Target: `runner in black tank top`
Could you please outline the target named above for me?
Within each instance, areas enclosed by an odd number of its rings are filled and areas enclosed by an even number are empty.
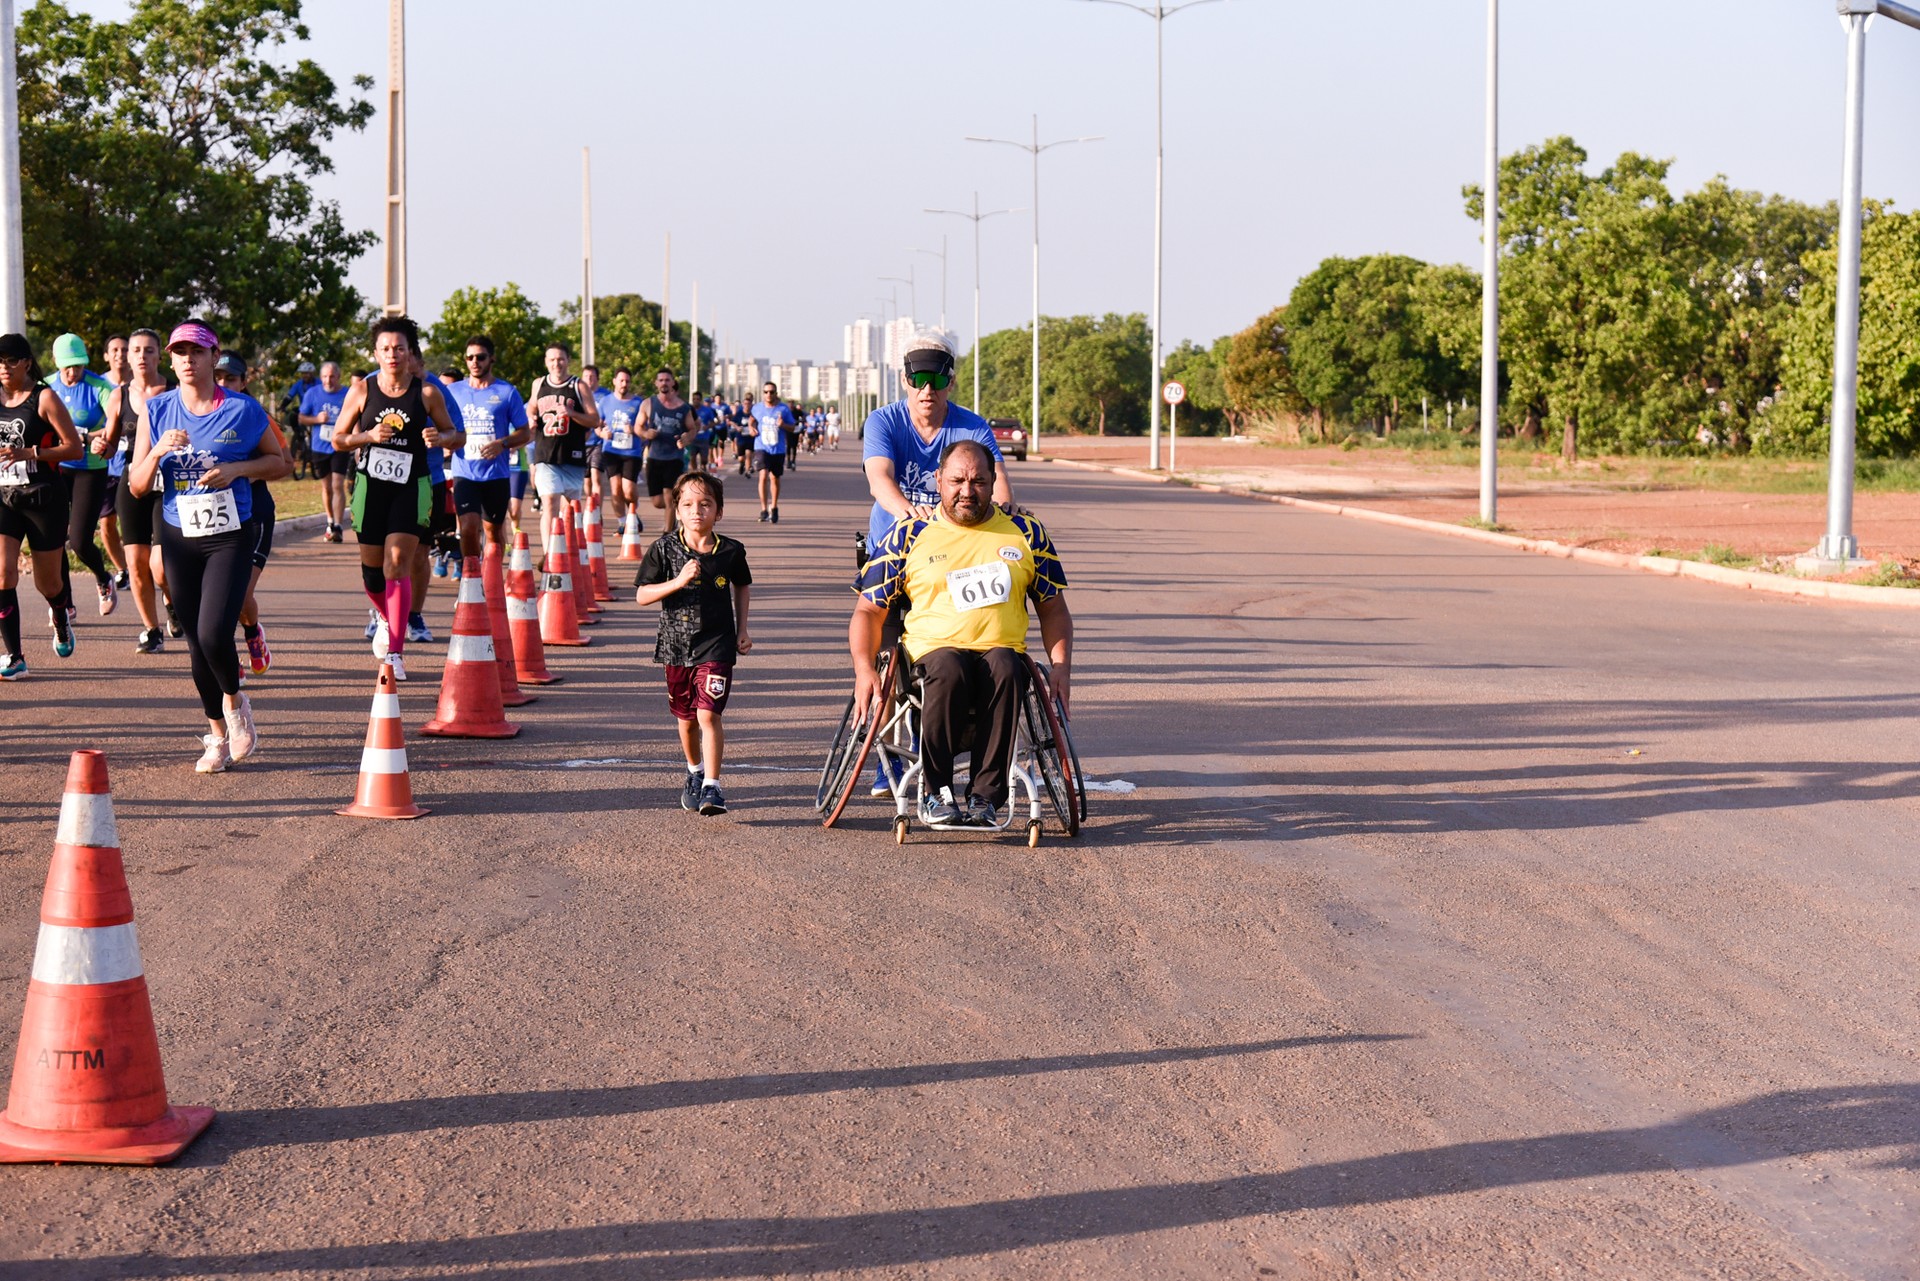
[[[361,554],[363,586],[379,617],[372,652],[390,666],[397,681],[407,679],[402,655],[413,598],[412,579],[416,552],[430,519],[431,478],[426,451],[460,439],[438,389],[425,384],[412,373],[413,352],[418,346],[418,327],[406,316],[379,320],[372,329],[377,372],[356,382],[348,392],[333,439],[335,449],[361,449],[351,509]]]
[[[552,537],[552,517],[558,496],[577,503],[585,501],[588,443],[601,418],[590,393],[569,376],[571,351],[561,342],[548,345],[544,356],[547,373],[533,382],[528,399],[528,412],[533,431],[533,477],[542,509],[541,533],[543,544]]]
[[[21,542],[30,549],[35,585],[52,608],[55,652],[61,658],[71,657],[76,641],[69,613],[72,597],[64,582],[67,510],[55,466],[61,461],[79,458],[85,448],[64,404],[50,388],[43,388],[29,341],[21,334],[0,334],[0,652],[0,679],[16,680],[28,674],[22,649],[18,585]]]

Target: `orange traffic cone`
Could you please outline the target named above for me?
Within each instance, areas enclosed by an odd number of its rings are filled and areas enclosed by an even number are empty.
[[[536,602],[536,583],[527,535],[523,529],[516,529],[514,548],[508,574],[508,597],[506,606],[518,681],[538,685],[559,683],[563,678],[550,672],[545,665],[539,612]]]
[[[538,608],[542,645],[583,646],[591,644],[591,638],[581,635],[572,568],[574,562],[568,545],[564,500],[555,500],[559,505],[555,511],[550,534]]]
[[[41,909],[41,922],[6,1110],[0,1117],[0,1163],[55,1162],[156,1165],[171,1161],[208,1127],[215,1113],[208,1107],[170,1107],[120,850],[104,754],[96,751],[73,752]]]
[[[593,583],[582,523],[582,505],[569,503],[567,525],[573,567],[572,572],[576,611],[582,626],[597,625],[600,620],[592,616],[604,611],[594,600]]]
[[[517,666],[508,615],[504,563],[500,545],[488,540],[482,560],[482,581],[496,657],[497,676],[503,708],[523,706],[537,700],[536,696],[524,693],[518,685]]]
[[[424,733],[434,736],[501,739],[517,736],[521,727],[505,721],[499,686],[498,665],[482,582],[480,557],[465,557],[436,715],[422,727]]]
[[[638,514],[630,510],[623,523],[621,547],[617,559],[621,561],[638,561],[643,559],[645,549]]]
[[[594,599],[598,601],[613,601],[606,567],[602,516],[598,503],[592,503],[587,508],[585,518],[585,541],[592,577],[591,585]]]
[[[398,697],[390,666],[382,662],[374,696],[354,804],[335,813],[345,816],[381,819],[415,819],[430,812],[413,803]]]

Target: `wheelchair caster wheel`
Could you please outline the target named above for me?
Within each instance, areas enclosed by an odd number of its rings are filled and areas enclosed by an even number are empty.
[[[1037,820],[1031,820],[1027,827],[1027,843],[1030,848],[1039,846],[1042,828],[1042,824]]]
[[[904,845],[910,826],[909,820],[905,817],[897,817],[893,825],[896,844]]]

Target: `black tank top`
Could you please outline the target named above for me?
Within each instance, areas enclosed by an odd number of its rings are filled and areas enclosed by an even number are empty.
[[[132,457],[138,421],[138,409],[134,402],[135,396],[132,379],[119,385],[120,400],[118,416],[118,428],[119,434],[117,452],[130,462]]]
[[[421,380],[414,377],[398,396],[389,396],[380,388],[377,374],[365,379],[366,399],[356,430],[367,434],[383,424],[394,427],[394,435],[387,441],[370,443],[359,450],[358,471],[377,483],[410,483],[429,475],[424,432],[430,421],[424,403]],[[400,468],[394,454],[405,454],[411,461],[405,468],[406,480],[402,482],[391,479]]]
[[[535,433],[533,460],[536,464],[583,467],[586,461],[588,431],[585,425],[562,412],[563,408],[576,409],[582,405],[582,396],[574,378],[556,386],[543,376],[534,383],[532,402],[529,407]]]
[[[57,447],[60,442],[59,432],[39,411],[41,387],[36,384],[20,403],[11,407],[0,405],[0,446],[12,448],[36,448],[43,451]],[[26,460],[17,466],[24,466],[27,480],[24,485],[3,483],[6,478],[0,478],[0,497],[32,494],[36,496],[54,481],[57,464]],[[10,470],[12,465],[0,464]]]
[[[679,458],[684,444],[682,437],[687,428],[691,409],[690,403],[686,402],[675,408],[667,408],[658,396],[650,397],[649,426],[659,433],[654,440],[647,442],[646,457],[658,461]]]

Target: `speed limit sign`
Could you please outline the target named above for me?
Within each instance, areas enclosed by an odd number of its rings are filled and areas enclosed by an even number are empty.
[[[1183,402],[1186,392],[1184,385],[1178,381],[1170,380],[1165,385],[1163,389],[1163,398],[1168,405],[1176,405]]]

